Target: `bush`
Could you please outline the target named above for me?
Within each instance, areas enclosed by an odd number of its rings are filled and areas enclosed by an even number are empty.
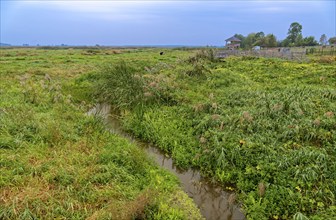
[[[193,63],[201,60],[215,62],[216,60],[216,54],[214,49],[203,49],[199,51],[195,54],[195,55],[187,59],[188,64],[189,63]]]
[[[130,109],[141,104],[144,99],[144,82],[141,76],[136,73],[134,68],[127,64],[123,61],[122,61],[114,65],[109,64],[102,67],[98,77],[98,81],[96,85],[96,92],[102,101],[106,101],[111,103],[115,107],[119,109]]]
[[[324,63],[328,64],[336,62],[336,56],[322,56],[319,58],[320,59],[316,61],[319,63]]]
[[[206,74],[206,73],[210,72],[208,68],[206,67],[204,62],[200,61],[195,61],[192,66],[193,67],[188,68],[186,72],[187,75],[190,76],[196,76],[200,77],[201,76],[205,76]]]
[[[106,65],[102,67],[100,72],[94,81],[96,81],[95,85],[96,95],[101,102],[107,102],[113,105],[113,107],[119,110],[132,110],[136,109],[142,111],[141,109],[146,105],[159,104],[166,104],[171,105],[175,103],[174,97],[171,96],[172,92],[176,90],[176,83],[164,74],[146,74],[144,75],[136,71],[136,69],[123,61],[122,61],[114,65]]]

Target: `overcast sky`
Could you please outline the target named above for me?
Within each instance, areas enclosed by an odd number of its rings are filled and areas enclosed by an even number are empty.
[[[252,32],[262,31],[266,34],[274,33],[279,41],[285,38],[289,27],[292,22],[299,22],[303,27],[303,37],[313,35],[318,41],[322,34],[326,34],[328,38],[336,35],[336,26],[335,21],[336,7],[335,0],[285,1],[236,1],[232,0],[222,1],[117,1],[110,0],[98,1],[65,1],[57,0],[29,1],[1,0],[1,42],[17,45],[27,44],[54,45],[64,44],[73,45],[199,45],[223,45],[226,39],[237,33],[246,35]]]

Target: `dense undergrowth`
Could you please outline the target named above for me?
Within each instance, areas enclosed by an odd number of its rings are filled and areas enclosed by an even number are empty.
[[[123,112],[123,120],[125,128],[144,140],[155,143],[158,147],[170,154],[177,165],[183,168],[195,167],[200,169],[203,174],[214,179],[222,184],[233,184],[238,195],[243,204],[248,219],[333,219],[336,215],[336,102],[336,67],[334,59],[330,62],[319,62],[319,58],[309,63],[299,63],[282,60],[246,57],[217,60],[210,53],[202,52],[188,58],[153,67],[154,71],[149,68],[138,68],[125,79],[117,75],[121,68],[126,72],[137,67],[130,63],[115,64],[114,68],[101,70],[97,76],[98,94],[118,94],[118,100],[123,99],[121,103],[104,96]],[[129,92],[136,88],[136,96],[129,100]],[[121,85],[138,85],[130,89],[126,86],[115,86],[115,80]],[[126,105],[132,100],[131,107]]]
[[[93,103],[91,82],[85,79],[95,78],[90,72],[102,61],[123,59],[124,56],[135,60],[135,51],[120,51],[116,53],[105,50],[88,51],[78,50],[62,50],[10,49],[1,51],[0,91],[0,219],[189,219],[201,219],[200,214],[190,198],[179,188],[177,179],[166,171],[158,168],[152,160],[148,158],[142,150],[117,135],[108,133],[101,118],[85,115]],[[145,51],[144,56],[156,53]],[[137,59],[139,66],[144,62]],[[85,72],[85,78],[81,77]],[[136,52],[142,54],[141,50]]]

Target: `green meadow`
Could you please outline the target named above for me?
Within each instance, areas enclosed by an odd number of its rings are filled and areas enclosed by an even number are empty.
[[[120,51],[107,50],[97,55],[89,50],[48,50],[26,49],[1,50],[0,131],[0,219],[189,219],[202,219],[199,211],[188,196],[179,188],[177,178],[159,167],[139,148],[125,139],[108,132],[102,120],[96,117],[86,115],[86,112],[96,103],[92,95],[91,82],[82,78],[94,72],[101,63],[127,58],[145,62],[137,58],[138,51]],[[151,52],[145,52],[150,56]]]
[[[224,59],[216,59],[214,50],[137,48],[131,49],[85,48],[79,49],[29,48],[0,49],[0,219],[202,219],[200,213],[193,202],[179,187],[178,179],[160,167],[138,147],[126,139],[107,131],[103,119],[85,114],[97,103],[109,103],[119,115],[124,129],[140,139],[153,144],[172,157],[176,165],[183,169],[196,168],[207,178],[234,192],[237,202],[241,203],[247,219],[335,219],[336,212],[336,58],[330,56],[320,57],[316,56],[303,63],[285,60],[248,57],[231,57]]]

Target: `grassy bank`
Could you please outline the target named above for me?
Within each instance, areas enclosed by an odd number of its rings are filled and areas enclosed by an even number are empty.
[[[100,64],[125,59],[139,66],[147,65],[148,56],[153,64],[161,60],[156,50],[125,50],[74,50],[9,49],[0,51],[0,174],[0,219],[113,219],[201,219],[200,215],[194,204],[178,186],[178,180],[167,172],[157,167],[153,161],[146,157],[144,152],[126,140],[106,131],[104,124],[101,119],[85,115],[94,102],[91,83],[88,79]]]
[[[308,63],[297,63],[283,60],[246,57],[215,60],[210,52],[203,51],[198,53],[190,53],[190,58],[142,69],[130,63],[121,63],[109,65],[102,69],[95,79],[98,91],[109,101],[124,112],[123,119],[125,128],[144,140],[152,142],[172,156],[179,167],[196,167],[206,175],[225,185],[234,185],[239,198],[249,219],[332,219],[336,214],[335,196],[336,192],[336,116],[336,70],[334,57],[317,58]]]

